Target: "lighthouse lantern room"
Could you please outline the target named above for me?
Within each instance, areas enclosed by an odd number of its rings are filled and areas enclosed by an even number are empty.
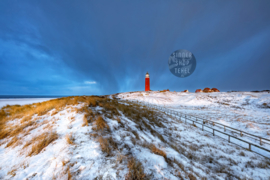
[[[150,77],[148,72],[147,71],[145,78],[145,91],[150,91]]]

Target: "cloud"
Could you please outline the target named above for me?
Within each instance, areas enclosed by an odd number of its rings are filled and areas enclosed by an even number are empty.
[[[218,88],[223,91],[230,90],[240,90],[269,89],[270,63],[269,59],[270,55],[269,46],[270,42],[269,25],[270,13],[269,9],[270,1],[251,1],[247,0],[227,2],[199,2],[195,3],[187,1],[160,1],[153,4],[151,1],[119,1],[115,2],[87,1],[70,1],[62,0],[51,2],[45,1],[27,1],[20,2],[0,1],[0,84],[7,88],[0,88],[0,93],[24,94],[28,93],[37,94],[60,94],[64,92],[68,94],[110,94],[120,92],[144,90],[144,77],[146,72],[150,72],[151,82],[151,89],[156,90],[167,89],[179,91],[186,89],[191,91],[209,86]],[[172,75],[168,67],[168,59],[171,53],[178,49],[187,49],[195,55],[197,62],[196,70],[192,75],[186,78],[179,78]],[[228,64],[232,62],[242,67],[236,70],[228,68]],[[249,40],[253,37],[258,37],[257,40]],[[260,70],[254,72],[254,67]],[[266,35],[260,36],[264,31]],[[79,88],[66,88],[75,86]]]
[[[95,81],[86,81],[83,83],[88,84],[97,84],[97,82]]]

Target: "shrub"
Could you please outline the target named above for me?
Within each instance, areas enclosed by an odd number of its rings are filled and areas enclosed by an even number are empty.
[[[241,156],[245,156],[245,154],[242,150],[239,155]]]

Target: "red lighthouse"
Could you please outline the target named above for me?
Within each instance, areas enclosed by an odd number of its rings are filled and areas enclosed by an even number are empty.
[[[145,78],[145,91],[149,91],[150,89],[150,77],[148,72],[147,71]]]

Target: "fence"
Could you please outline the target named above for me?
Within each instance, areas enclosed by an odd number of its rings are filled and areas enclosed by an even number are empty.
[[[256,153],[265,157],[270,158],[270,149],[268,149],[270,144],[270,140],[259,136],[255,135],[249,133],[220,123],[197,116],[187,114],[169,109],[148,103],[142,103],[140,104],[144,105],[149,108],[152,108],[163,111],[165,113],[178,117],[180,121],[187,123],[191,122],[194,126],[195,124],[197,128],[200,125],[202,130],[224,139],[228,140],[228,142],[238,145]],[[264,147],[262,146],[268,146],[268,148]],[[253,142],[251,141],[249,140],[253,140]]]

